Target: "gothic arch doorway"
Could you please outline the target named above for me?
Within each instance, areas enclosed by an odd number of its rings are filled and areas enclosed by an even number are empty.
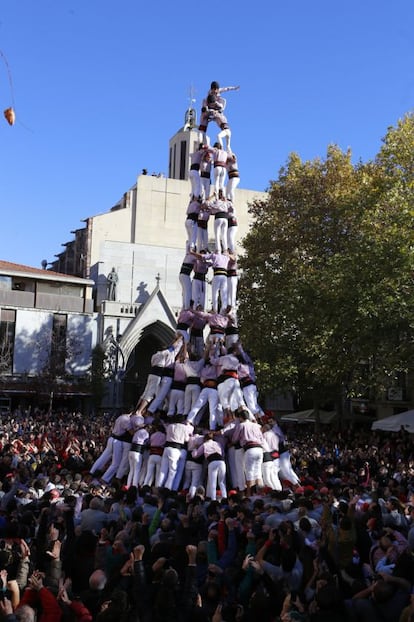
[[[175,332],[169,327],[161,322],[155,322],[144,329],[127,362],[125,375],[123,385],[123,400],[126,411],[130,411],[136,406],[145,386],[148,374],[151,367],[151,357],[157,351],[166,348],[173,340],[175,336]]]

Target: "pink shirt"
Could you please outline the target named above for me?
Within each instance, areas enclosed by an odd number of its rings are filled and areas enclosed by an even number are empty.
[[[197,259],[194,266],[194,273],[205,274],[207,273],[208,269],[208,267],[206,263],[203,259]]]
[[[279,449],[279,440],[278,436],[274,434],[275,433],[271,430],[267,430],[267,431],[263,433],[263,435],[265,442],[265,450],[268,451],[278,451]]]
[[[177,344],[170,347],[164,350],[156,352],[151,359],[151,365],[159,367],[171,367],[174,365],[175,359],[178,353],[182,346],[182,340],[179,340]]]
[[[191,435],[191,426],[183,423],[172,423],[166,425],[166,442],[172,442],[184,444],[188,441]]]
[[[211,199],[203,202],[202,207],[203,210],[207,210],[211,214],[215,214],[221,212],[227,213],[232,204],[227,201],[219,199]]]
[[[241,446],[244,447],[248,444],[257,444],[263,446],[263,435],[259,424],[255,422],[247,420],[248,421],[242,421],[238,429],[233,436],[232,441],[235,442],[239,441]]]
[[[180,311],[180,312],[177,319],[177,323],[182,323],[187,324],[189,327],[193,318],[193,312],[188,309],[184,309]]]
[[[235,355],[231,354],[225,354],[227,355],[220,356],[212,359],[212,362],[217,365],[217,370],[219,377],[225,371],[237,371],[239,365],[239,361]]]
[[[161,447],[165,445],[166,438],[166,434],[160,431],[155,431],[157,432],[152,433],[150,437],[150,445],[154,447]]]
[[[195,329],[203,330],[205,327],[207,323],[206,319],[202,318],[195,314],[193,314],[192,322],[191,327]]]
[[[205,362],[203,358],[200,359],[195,361],[187,360],[184,365],[185,369],[186,376],[187,378],[192,377],[199,377],[202,369],[204,366]]]
[[[221,268],[227,270],[228,265],[229,261],[229,256],[219,253],[206,253],[204,256],[205,260],[213,269],[217,268]]]
[[[199,165],[204,155],[205,151],[204,149],[200,149],[196,151],[191,153],[190,154],[190,161],[191,165],[193,164],[197,164]]]
[[[205,151],[204,156],[201,160],[200,165],[200,173],[210,174],[212,162],[212,157],[210,153]]]
[[[224,330],[227,326],[229,321],[228,317],[218,313],[212,313],[197,311],[194,313],[200,318],[204,319],[210,326],[222,328]]]
[[[213,156],[214,166],[221,166],[225,167],[227,162],[228,155],[226,151],[224,149],[214,148],[211,150]]]
[[[246,380],[249,378],[251,378],[250,369],[249,365],[245,363],[239,363],[238,367],[238,371],[239,379],[242,380]]]
[[[140,445],[144,445],[148,440],[149,439],[149,435],[148,431],[144,428],[139,428],[134,434],[132,438],[132,442]]]
[[[133,422],[132,422],[130,414],[124,414],[119,416],[115,421],[112,430],[112,434],[119,436],[132,429]]]
[[[174,375],[173,377],[174,381],[184,383],[186,382],[186,372],[185,363],[176,362],[174,368]]]
[[[217,378],[217,369],[215,365],[211,364],[205,364],[202,369],[200,373],[200,378],[201,382],[203,382],[207,380],[216,380]]]
[[[192,201],[191,200],[187,208],[187,213],[186,211],[187,216],[191,214],[195,214],[197,215],[199,214],[201,205],[199,201],[195,200]]]
[[[224,454],[222,448],[219,443],[215,440],[209,439],[204,442],[200,447],[192,452],[192,457],[196,458],[203,455],[207,458],[214,454],[219,454],[222,458]]]

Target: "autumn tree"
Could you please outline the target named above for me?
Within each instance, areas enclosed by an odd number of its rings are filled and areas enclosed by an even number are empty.
[[[250,231],[243,241],[244,255],[240,262],[243,272],[240,287],[240,322],[243,342],[255,356],[261,389],[295,390],[299,395],[311,397],[316,407],[333,398],[342,403],[343,392],[353,396],[361,391],[362,371],[364,387],[379,391],[392,383],[392,375],[410,368],[413,357],[413,202],[414,126],[413,117],[407,116],[397,128],[388,130],[381,151],[373,163],[352,165],[350,152],[344,154],[337,146],[329,146],[325,159],[302,162],[298,155],[292,154],[276,180],[271,183],[267,197],[250,206],[253,221]],[[369,362],[367,375],[363,362]]]

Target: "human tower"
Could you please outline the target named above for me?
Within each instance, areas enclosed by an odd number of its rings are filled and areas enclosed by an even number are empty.
[[[237,240],[236,189],[240,181],[237,158],[231,147],[231,132],[225,113],[226,101],[221,94],[240,87],[222,87],[214,80],[202,104],[199,129],[204,139],[191,155],[189,176],[191,192],[185,220],[186,238],[185,253],[179,275],[182,292],[182,305],[177,320],[176,338],[168,347],[153,354],[145,388],[134,413],[117,417],[112,432],[112,446],[118,456],[102,475],[102,482],[109,483],[114,477],[120,481],[126,476],[126,486],[158,486],[172,490],[187,489],[190,496],[194,496],[199,486],[205,484],[206,496],[214,500],[218,493],[227,498],[227,485],[251,495],[253,487],[281,490],[283,479],[295,485],[300,481],[292,468],[283,433],[276,421],[267,421],[259,402],[254,365],[240,341],[237,314]],[[209,122],[215,122],[219,128],[217,139],[212,146],[207,133]],[[105,460],[99,457],[91,470],[92,475],[101,470]],[[207,303],[206,284],[211,282],[211,305]]]

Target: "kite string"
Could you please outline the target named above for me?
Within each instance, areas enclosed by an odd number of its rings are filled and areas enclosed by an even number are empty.
[[[14,93],[12,77],[10,67],[6,57],[2,51],[0,49],[0,55],[2,58],[5,64],[7,72],[10,87],[11,97],[12,107],[15,108],[14,97]]]

